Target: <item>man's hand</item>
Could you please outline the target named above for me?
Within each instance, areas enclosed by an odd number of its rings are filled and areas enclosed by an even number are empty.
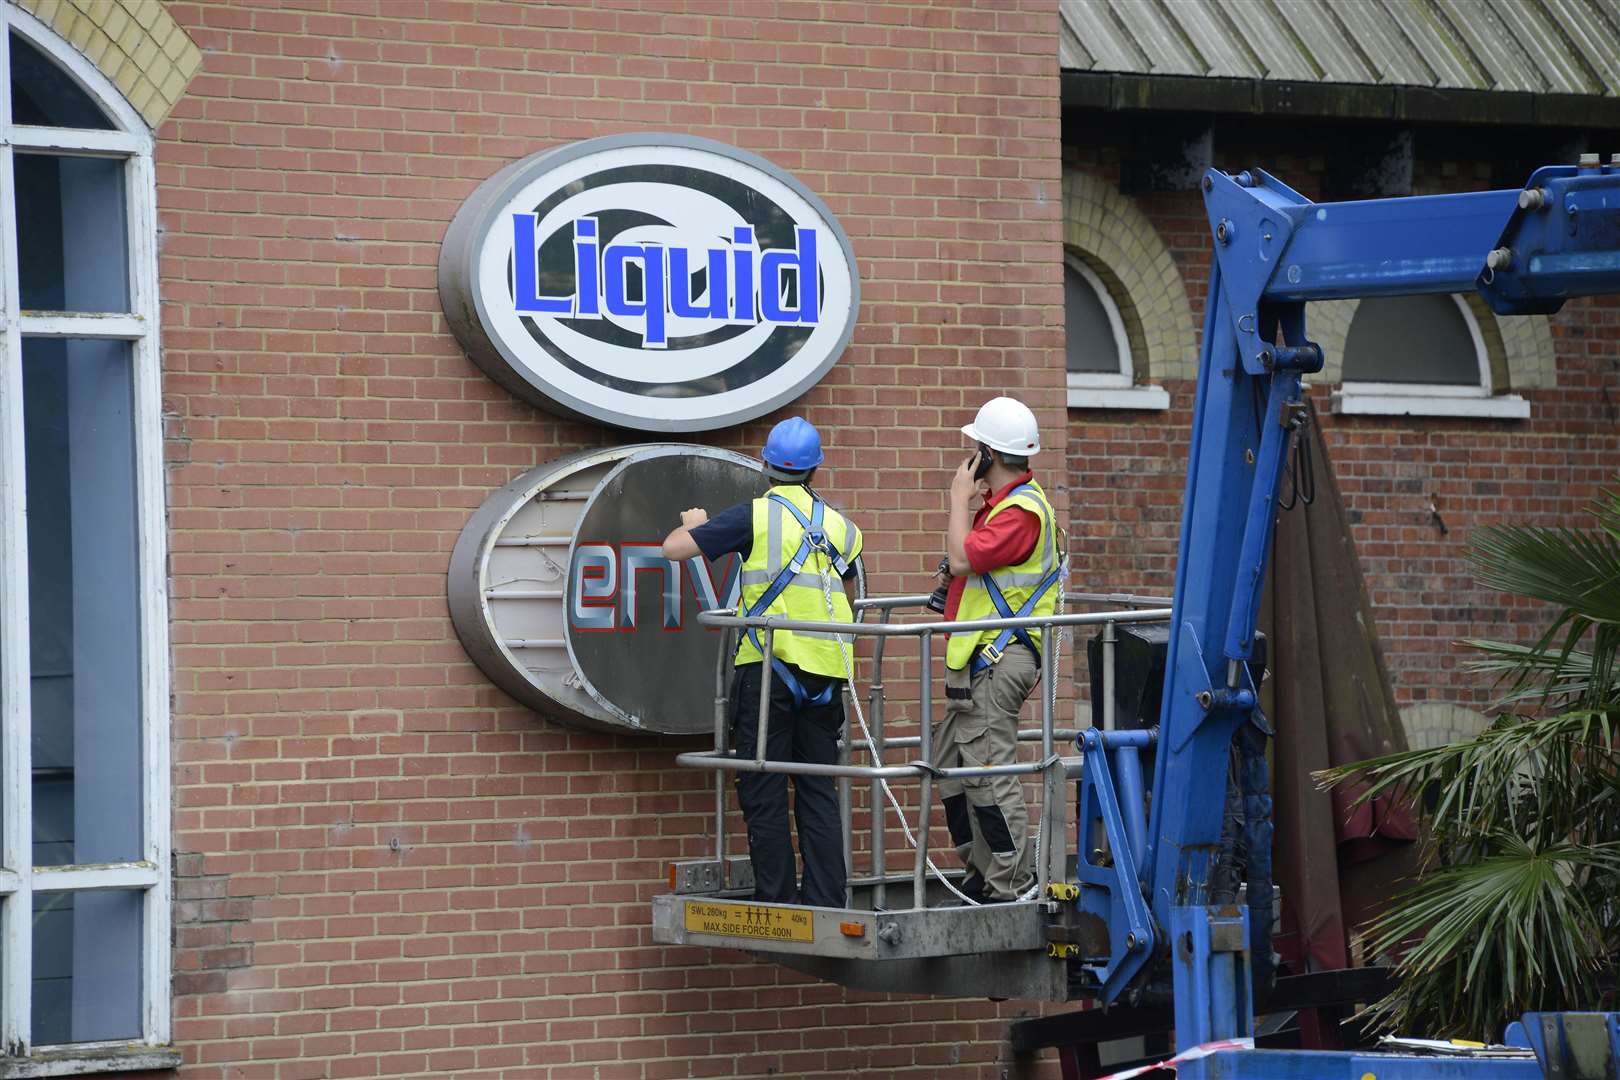
[[[681,525],[672,531],[662,544],[662,554],[667,559],[679,562],[701,555],[701,550],[696,541],[692,538],[690,530],[706,523],[708,519],[706,510],[702,508],[691,508],[681,512]]]
[[[950,573],[961,577],[973,571],[965,550],[965,538],[971,527],[973,514],[971,506],[974,496],[981,494],[981,482],[972,476],[978,457],[977,451],[963,462],[951,477],[948,499],[947,560]]]
[[[951,478],[950,487],[950,499],[954,505],[967,506],[975,496],[980,495],[980,482],[974,478],[973,473],[978,454],[974,452],[960,465]]]

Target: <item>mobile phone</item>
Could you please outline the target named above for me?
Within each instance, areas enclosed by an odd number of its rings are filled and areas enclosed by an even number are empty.
[[[972,475],[975,480],[983,479],[991,467],[992,459],[989,448],[981,443],[978,448]]]

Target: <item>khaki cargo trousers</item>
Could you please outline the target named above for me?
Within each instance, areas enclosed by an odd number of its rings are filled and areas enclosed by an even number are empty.
[[[974,899],[1013,900],[1033,884],[1032,854],[1028,834],[1028,815],[1019,776],[995,776],[944,779],[938,783],[952,841],[968,873],[962,891]],[[942,768],[1008,765],[1015,763],[1019,711],[1038,681],[1039,665],[1030,649],[1010,642],[999,663],[974,676],[969,668],[946,671],[947,697],[944,719],[934,728],[932,765]]]

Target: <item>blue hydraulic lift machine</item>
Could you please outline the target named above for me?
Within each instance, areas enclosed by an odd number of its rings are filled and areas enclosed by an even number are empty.
[[[1114,1002],[1171,973],[1178,1051],[1253,1034],[1248,909],[1210,903],[1210,871],[1221,840],[1228,757],[1234,734],[1257,709],[1257,689],[1249,665],[1289,440],[1306,415],[1300,378],[1323,367],[1322,350],[1307,339],[1306,303],[1321,300],[1479,291],[1498,315],[1551,314],[1570,297],[1620,293],[1620,158],[1619,154],[1607,166],[1588,156],[1580,165],[1539,168],[1524,189],[1315,204],[1263,171],[1204,174],[1202,184],[1214,248],[1205,313],[1162,712],[1155,731],[1085,731],[1079,836],[1105,831],[1110,855],[1101,859],[1082,842],[1077,856],[1081,912],[1106,922],[1110,954],[1085,959],[1103,1004]],[[1228,1049],[1181,1063],[1182,1080],[1210,1078],[1530,1078],[1575,1076],[1576,1042],[1606,1053],[1608,1074],[1620,1078],[1620,1013],[1526,1016],[1525,1034],[1541,1059],[1463,1060],[1390,1054]],[[1151,816],[1146,814],[1140,752],[1156,748]]]

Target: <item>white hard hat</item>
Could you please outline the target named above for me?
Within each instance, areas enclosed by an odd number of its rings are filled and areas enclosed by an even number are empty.
[[[979,409],[973,422],[960,428],[963,434],[1000,452],[1017,457],[1028,457],[1040,451],[1039,434],[1036,419],[1032,411],[1022,403],[1012,398],[1003,396],[988,401]]]

